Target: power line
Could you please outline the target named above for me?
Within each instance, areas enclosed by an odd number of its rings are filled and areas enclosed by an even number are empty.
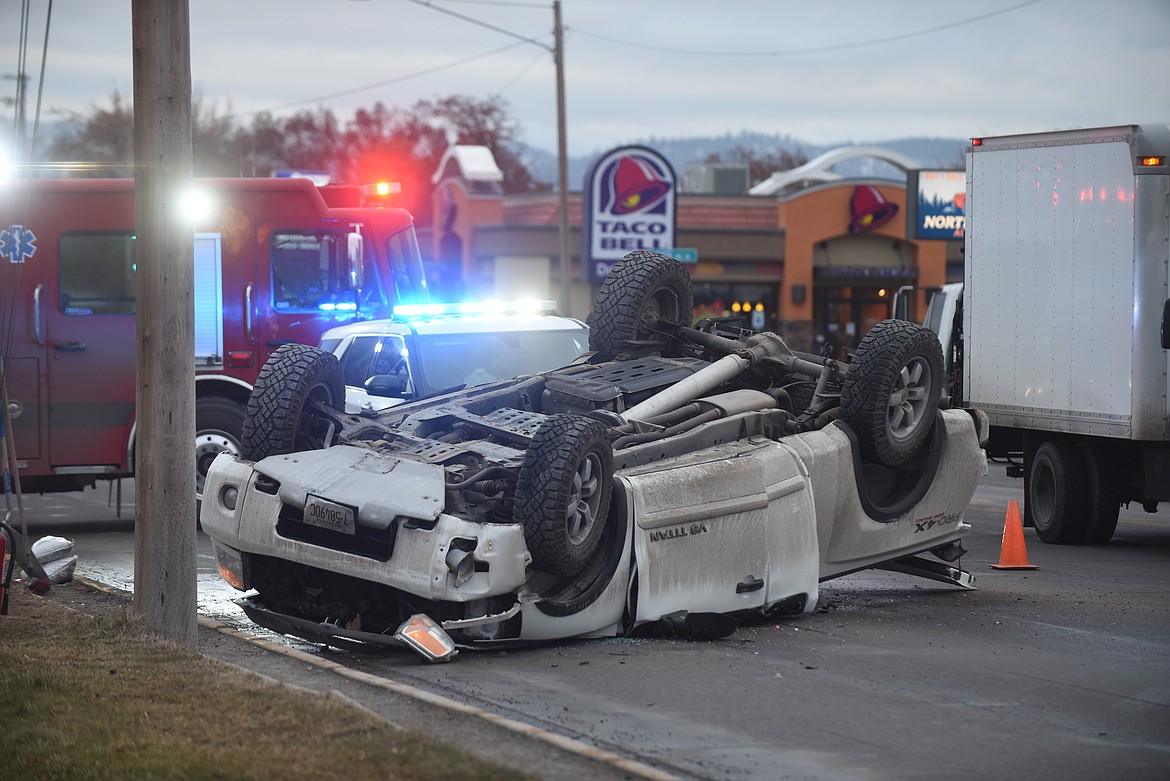
[[[873,46],[922,36],[970,24],[1036,4],[1044,0],[1030,0],[1016,5],[949,23],[919,30],[870,40],[796,49],[748,52],[742,51],[708,51],[667,47],[650,45],[640,42],[624,40],[586,31],[579,28],[572,28],[575,33],[603,41],[645,50],[692,56],[748,58],[753,57],[774,57],[821,53]]]
[[[304,99],[257,111],[245,112],[244,115],[278,111],[311,103],[320,103],[366,91],[373,90],[456,67],[501,53],[520,46],[527,41],[521,41],[508,44],[489,51],[430,68],[405,74],[394,78],[317,97]]]
[[[521,2],[517,0],[441,0],[441,2],[450,3],[458,3],[488,6],[513,7],[522,7],[545,10],[548,9],[548,3]]]
[[[535,65],[543,59],[546,54],[542,52],[537,54],[529,63],[522,68],[499,89],[496,94],[502,95],[531,69]]]
[[[296,101],[257,111],[245,112],[244,116],[277,111],[313,103],[320,103],[375,89],[381,88],[456,67],[504,52],[526,43],[535,45],[550,53],[554,53],[554,48],[535,37],[526,37],[496,26],[438,6],[428,0],[406,0],[408,1],[486,28],[515,39],[516,42],[482,53],[431,68],[413,72],[390,79],[325,95]],[[515,2],[501,2],[497,0],[481,0],[476,4],[489,5],[512,5],[544,9],[544,5]],[[506,85],[510,86],[521,75],[531,67],[531,63]],[[449,2],[476,2],[476,0],[445,0]]]
[[[407,0],[407,1],[454,17],[516,39],[520,41],[533,44],[545,49],[551,53],[554,51],[553,47],[546,45],[534,37],[525,37],[511,31],[439,6],[428,0]]]

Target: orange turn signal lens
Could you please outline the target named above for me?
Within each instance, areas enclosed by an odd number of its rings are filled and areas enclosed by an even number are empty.
[[[457,650],[452,639],[434,620],[424,614],[416,614],[403,623],[395,634],[395,638],[418,652],[430,662],[448,661],[456,655]]]

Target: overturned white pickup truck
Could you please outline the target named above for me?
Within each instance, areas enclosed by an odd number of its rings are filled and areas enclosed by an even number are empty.
[[[621,635],[646,627],[704,639],[730,634],[744,615],[813,610],[821,581],[873,566],[894,569],[969,588],[972,578],[958,567],[965,509],[985,468],[986,418],[976,410],[939,410],[943,357],[934,333],[910,322],[888,320],[873,328],[847,362],[792,352],[780,337],[703,321],[690,327],[691,283],[682,266],[663,256],[639,250],[617,265],[600,291],[591,320],[590,352],[561,370],[500,381],[359,416],[342,413],[344,388],[335,357],[312,347],[287,344],[266,364],[249,403],[240,456],[220,455],[208,475],[201,517],[225,580],[250,593],[239,601],[252,620],[271,629],[331,645],[407,644],[432,660],[450,658],[457,647]]]

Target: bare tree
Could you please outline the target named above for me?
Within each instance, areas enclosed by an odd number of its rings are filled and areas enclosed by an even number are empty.
[[[78,175],[133,177],[134,112],[132,103],[115,90],[109,97],[109,106],[94,106],[90,115],[72,114],[64,131],[52,141],[47,150],[48,159],[86,163],[91,167]],[[229,111],[220,111],[216,104],[197,99],[192,101],[191,118],[194,158],[194,175],[199,176],[245,176],[243,152],[248,145],[246,135],[238,127]]]
[[[194,176],[243,176],[242,134],[229,110],[221,112],[217,104],[197,98],[192,101],[191,123],[192,127]]]
[[[352,118],[343,122],[328,108],[308,109],[280,119],[265,111],[255,115],[247,126],[239,123],[229,111],[199,99],[192,103],[192,130],[194,149],[194,171],[197,176],[268,176],[278,169],[286,168],[328,171],[337,182],[362,184],[384,179],[402,183],[402,193],[397,202],[412,211],[421,223],[430,220],[430,179],[449,142],[490,147],[503,173],[505,192],[545,191],[549,186],[533,178],[515,151],[522,131],[505,101],[495,97],[480,100],[466,96],[451,96],[431,101],[420,101],[407,110],[376,104],[370,109],[358,109]],[[74,115],[69,126],[48,148],[49,159],[81,161],[97,165],[88,175],[105,176],[132,176],[133,111],[131,103],[114,91],[107,106],[94,106],[91,115]]]
[[[486,146],[491,150],[504,176],[503,188],[507,192],[548,191],[552,186],[534,179],[514,149],[522,134],[522,127],[512,114],[509,104],[501,96],[490,96],[482,100],[458,95],[431,101],[420,101],[411,109],[415,115],[427,121],[437,122],[453,131],[455,143]]]
[[[87,175],[96,176],[120,176],[127,177],[133,175],[133,105],[118,92],[110,94],[110,107],[92,106],[93,112],[88,116],[77,114],[71,116],[64,131],[49,145],[48,154],[52,160],[98,164],[103,167],[91,170]]]

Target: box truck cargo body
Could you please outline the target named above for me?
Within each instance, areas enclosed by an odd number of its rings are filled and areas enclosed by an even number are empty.
[[[991,456],[1019,456],[1025,483],[1025,517],[1045,542],[1101,544],[1112,537],[1121,503],[1138,502],[1152,513],[1170,492],[1170,125],[1124,126],[974,139],[968,151],[964,283],[941,290],[932,301],[931,313],[940,329],[962,325],[951,354],[960,404],[984,410],[992,423]],[[962,312],[950,322],[944,311]]]
[[[12,182],[0,185],[0,270],[2,274],[0,349],[20,477],[27,491],[70,490],[133,474],[135,441],[136,331],[135,269],[142,259],[134,251],[134,180],[61,179]],[[324,330],[356,319],[389,317],[394,304],[429,300],[412,219],[407,211],[361,203],[361,188],[318,187],[306,179],[199,179],[195,183],[208,212],[192,219],[194,227],[195,402],[198,485],[215,454],[237,448],[245,405],[261,367],[275,348],[290,341],[316,345]]]

